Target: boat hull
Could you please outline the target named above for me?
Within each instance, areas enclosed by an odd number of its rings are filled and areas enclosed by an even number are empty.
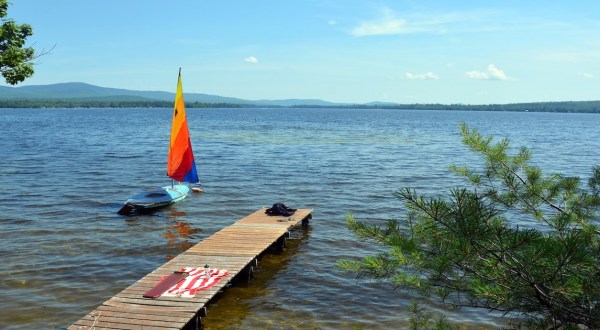
[[[167,206],[185,199],[190,191],[189,186],[177,184],[179,185],[173,185],[165,186],[159,189],[154,190],[141,193],[129,198],[118,212],[120,214],[128,214],[134,212],[140,213],[152,211]]]

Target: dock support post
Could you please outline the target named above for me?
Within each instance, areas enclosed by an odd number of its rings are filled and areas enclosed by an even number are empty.
[[[282,249],[286,247],[286,239],[287,233],[277,239],[277,240],[272,246],[277,248]]]
[[[248,272],[248,281],[249,281],[254,278],[254,267],[252,266],[250,266]]]
[[[302,227],[308,227],[311,217],[312,219],[312,214],[309,214],[308,216],[303,219],[301,223]]]

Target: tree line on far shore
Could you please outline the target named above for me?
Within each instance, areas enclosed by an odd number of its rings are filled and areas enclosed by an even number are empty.
[[[600,113],[600,101],[567,101],[563,102],[547,102],[525,103],[472,105],[466,104],[344,104],[328,106],[308,105],[279,106],[273,105],[222,103],[186,102],[186,107],[191,108],[255,108],[259,107],[280,108],[334,108],[379,109],[422,110],[443,110],[466,111],[496,111],[519,112],[552,112],[575,113]],[[5,99],[0,101],[0,108],[170,108],[174,105],[172,101],[149,100],[98,100],[76,99],[26,99],[20,100]]]
[[[457,104],[413,104],[403,105],[377,106],[380,108],[394,108],[403,109],[426,110],[452,110],[475,111],[506,111],[529,112],[567,112],[590,113],[600,113],[600,101],[566,101],[562,102],[547,102],[525,103],[501,104],[487,104],[479,105]]]
[[[173,108],[173,101],[168,101],[151,100],[145,101],[117,101],[95,100],[0,100],[0,108]],[[191,102],[186,102],[186,107],[191,108],[234,108],[247,107],[249,106],[227,103],[213,103]]]

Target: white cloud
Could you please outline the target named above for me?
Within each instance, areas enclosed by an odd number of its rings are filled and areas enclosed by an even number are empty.
[[[396,12],[389,8],[383,7],[378,18],[362,21],[349,32],[355,36],[392,35],[422,33],[448,34],[450,26],[453,30],[464,30],[464,25],[468,23],[469,27],[474,21],[479,21],[490,15],[482,11],[466,12],[453,12],[433,14],[407,13],[403,13],[404,17],[400,17]]]
[[[465,73],[469,78],[474,79],[489,79],[489,75],[487,73],[479,71],[469,71]]]
[[[363,22],[357,27],[353,29],[352,34],[356,36],[386,35],[399,34],[407,33],[406,26],[406,21],[398,19],[386,19],[381,21],[375,22]]]
[[[336,25],[337,24],[336,20],[332,20],[334,19],[328,21],[329,26],[330,25]]]
[[[258,59],[256,57],[252,56],[249,57],[247,57],[247,58],[243,60],[250,63],[258,63]]]
[[[352,35],[359,36],[384,35],[400,34],[409,33],[409,31],[406,20],[400,19],[395,17],[395,13],[391,10],[387,8],[384,8],[382,17],[376,20],[362,22],[351,31]]]
[[[584,78],[589,79],[595,78],[594,77],[594,75],[590,73],[584,72],[580,72],[579,75]]]
[[[439,78],[440,77],[431,72],[429,72],[422,74],[418,74],[408,73],[409,72],[405,73],[405,79],[412,80],[438,80]]]
[[[508,80],[510,79],[503,71],[499,69],[494,65],[490,64],[487,69],[487,71],[469,71],[465,73],[468,77],[472,79],[493,80]]]
[[[495,67],[495,65],[491,64],[489,65],[488,66],[488,71],[493,79],[506,80],[508,80],[508,78],[504,72]]]

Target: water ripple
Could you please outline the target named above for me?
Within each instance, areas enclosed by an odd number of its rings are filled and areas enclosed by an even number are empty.
[[[462,146],[457,124],[463,120],[484,133],[509,138],[518,146],[526,145],[534,151],[534,161],[547,171],[587,177],[592,166],[600,164],[596,143],[600,138],[600,116],[569,114],[540,114],[330,109],[189,109],[188,118],[203,194],[193,195],[182,203],[152,214],[124,217],[116,215],[124,200],[143,189],[164,185],[170,109],[82,109],[78,110],[0,109],[0,130],[7,136],[27,136],[13,141],[0,139],[0,241],[0,279],[0,328],[64,328],[119,291],[194,244],[261,207],[281,201],[294,207],[314,208],[314,218],[302,241],[292,241],[284,251],[274,251],[261,259],[254,281],[238,283],[225,291],[210,309],[206,329],[255,328],[350,328],[385,329],[406,327],[410,316],[406,308],[415,297],[408,292],[395,291],[387,284],[358,279],[334,266],[338,260],[376,253],[380,249],[355,237],[345,226],[345,215],[351,211],[360,220],[383,224],[386,220],[401,217],[402,205],[392,196],[395,190],[409,186],[426,195],[444,196],[450,188],[464,183],[447,170],[450,164],[473,164],[480,161]],[[453,311],[442,305],[420,300],[430,310],[446,314],[449,318],[473,328],[494,328],[503,325],[500,316],[477,310]],[[124,113],[137,119],[134,125],[121,120]]]

